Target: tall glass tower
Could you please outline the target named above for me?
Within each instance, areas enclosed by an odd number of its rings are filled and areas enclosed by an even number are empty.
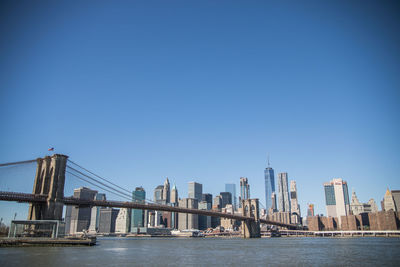
[[[270,167],[269,160],[268,158],[268,167],[264,170],[265,180],[265,193],[266,205],[265,207],[268,213],[269,208],[276,207],[276,203],[272,203],[272,193],[276,192],[275,191],[275,187],[274,170]],[[276,197],[275,200],[276,202]]]
[[[237,209],[236,191],[236,185],[234,184],[225,184],[225,192],[230,192],[232,196],[232,203],[234,207],[234,209]]]

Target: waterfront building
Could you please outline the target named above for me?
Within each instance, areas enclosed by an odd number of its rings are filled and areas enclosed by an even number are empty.
[[[189,182],[188,185],[188,198],[193,198],[197,199],[198,202],[202,201],[202,184],[195,182]]]
[[[173,189],[172,187],[170,199],[171,203],[175,204],[177,207],[178,203],[178,191],[175,184],[174,183]]]
[[[214,201],[212,207],[213,210],[220,211],[222,207],[222,199],[220,195],[218,195],[214,197]]]
[[[314,204],[308,204],[307,215],[307,217],[310,217],[315,216],[314,211]]]
[[[339,220],[339,224],[341,223],[340,218],[342,216],[346,216],[350,214],[350,206],[349,199],[347,182],[340,178],[336,178],[324,184],[325,194],[327,214],[328,217],[337,217]]]
[[[236,190],[236,185],[234,184],[225,184],[225,190],[226,192],[230,192],[232,197],[232,204],[236,211],[237,207],[237,203]]]
[[[196,214],[191,214],[179,213],[178,216],[178,229],[181,230],[194,229],[198,229],[198,215]],[[195,198],[185,198],[179,200],[179,207],[195,209],[198,209],[198,200]]]
[[[154,202],[156,202],[158,204],[164,204],[163,195],[164,186],[162,185],[158,185],[154,190]]]
[[[377,212],[378,211],[377,206],[373,198],[368,201],[368,203],[361,203],[358,199],[356,195],[355,191],[352,192],[352,197],[350,205],[350,208],[353,215],[358,215],[362,213],[375,212]]]
[[[266,205],[265,207],[267,211],[272,208],[272,209],[276,209],[276,203],[273,203],[273,201],[272,194],[275,193],[275,185],[274,172],[273,168],[270,167],[269,158],[268,160],[268,165],[266,169],[264,170],[265,186],[265,193]],[[276,202],[276,197],[275,200]]]
[[[392,194],[396,209],[396,211],[400,211],[400,190],[392,190],[391,192]]]
[[[297,192],[296,181],[292,180],[290,182],[290,200],[291,206],[290,204],[291,209],[290,214],[291,212],[291,222],[295,224],[297,224],[301,223],[301,214],[300,207],[298,203],[298,197]]]
[[[232,196],[230,192],[220,192],[221,200],[221,208],[226,208],[224,207],[228,204],[232,204]]]
[[[119,211],[118,209],[110,208],[101,208],[100,210],[99,227],[98,232],[106,234],[115,232],[116,219],[118,215]]]
[[[131,218],[131,209],[123,208],[121,208],[118,213],[116,220],[115,227],[115,232],[118,233],[126,233],[130,232],[131,228],[130,224]]]
[[[199,220],[198,229],[201,230],[205,230],[211,227],[211,217],[209,216],[199,215]],[[206,201],[202,201],[198,203],[198,209],[201,210],[211,210],[211,203],[210,203]]]
[[[202,194],[202,201],[204,201],[211,204],[212,206],[212,194],[207,193],[203,193],[205,194]]]
[[[279,173],[278,176],[278,207],[280,212],[290,212],[290,202],[289,198],[288,181],[288,174],[286,173]]]
[[[240,177],[240,194],[239,203],[239,207],[241,207],[241,201],[244,200],[249,199],[250,197],[250,185],[248,183],[248,178],[244,177]]]
[[[283,212],[279,211],[268,215],[267,217],[267,221],[268,220],[274,221],[287,224],[291,224],[291,217],[290,212]]]
[[[170,184],[168,178],[169,177],[167,177],[164,183],[163,192],[163,196],[162,198],[165,203],[170,203]]]
[[[91,212],[91,217],[89,229],[89,232],[93,233],[97,232],[99,225],[99,219],[100,211],[100,207],[92,207]],[[106,200],[106,195],[102,193],[97,193],[95,197],[95,200]]]
[[[140,227],[145,227],[147,224],[147,215],[148,211],[146,209],[146,211],[138,209],[132,209],[131,214],[131,232],[137,232],[137,228]],[[141,203],[145,203],[146,195],[146,193],[143,187],[136,187],[132,194],[132,202]]]
[[[387,190],[384,197],[383,201],[382,210],[387,211],[391,210],[396,211],[397,211],[395,203],[392,192],[387,189]]]
[[[79,206],[68,206],[71,207],[68,211],[68,216],[66,216],[66,227],[67,233],[72,234],[80,233],[85,230],[89,230],[90,223],[92,210],[91,207]],[[86,187],[82,187],[74,190],[73,197],[82,200],[94,200],[96,195],[98,192],[90,189]]]

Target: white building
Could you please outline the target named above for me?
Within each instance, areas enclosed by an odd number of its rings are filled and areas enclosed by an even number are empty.
[[[121,208],[119,211],[116,221],[115,232],[118,233],[128,233],[130,230],[130,226],[131,210],[126,208]]]
[[[341,225],[341,216],[346,216],[350,214],[350,206],[349,199],[347,182],[339,178],[335,178],[329,182],[324,184],[326,202],[327,216],[330,217],[337,217],[340,225]]]

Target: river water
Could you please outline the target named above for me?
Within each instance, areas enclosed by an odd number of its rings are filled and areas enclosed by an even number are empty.
[[[10,247],[0,248],[0,266],[54,266],[58,267],[67,266],[157,266],[220,266],[224,265],[241,266],[346,266],[400,266],[400,238],[382,238],[376,237],[348,238],[335,238],[292,237],[288,238],[272,238],[252,239],[230,238],[99,238],[97,246],[89,247]]]

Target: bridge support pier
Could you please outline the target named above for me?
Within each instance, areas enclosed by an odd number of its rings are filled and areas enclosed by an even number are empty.
[[[47,195],[47,200],[46,204],[39,204],[31,203],[29,207],[28,220],[62,220],[63,207],[64,205],[62,201],[64,197],[65,171],[68,155],[54,154],[52,157],[48,156],[44,158],[37,158],[37,167],[33,190],[33,194]]]
[[[244,199],[246,200],[242,200],[242,212],[243,216],[251,217],[253,219],[249,219],[242,222],[242,237],[245,238],[260,238],[261,236],[260,226],[259,215],[259,203],[258,199]]]

